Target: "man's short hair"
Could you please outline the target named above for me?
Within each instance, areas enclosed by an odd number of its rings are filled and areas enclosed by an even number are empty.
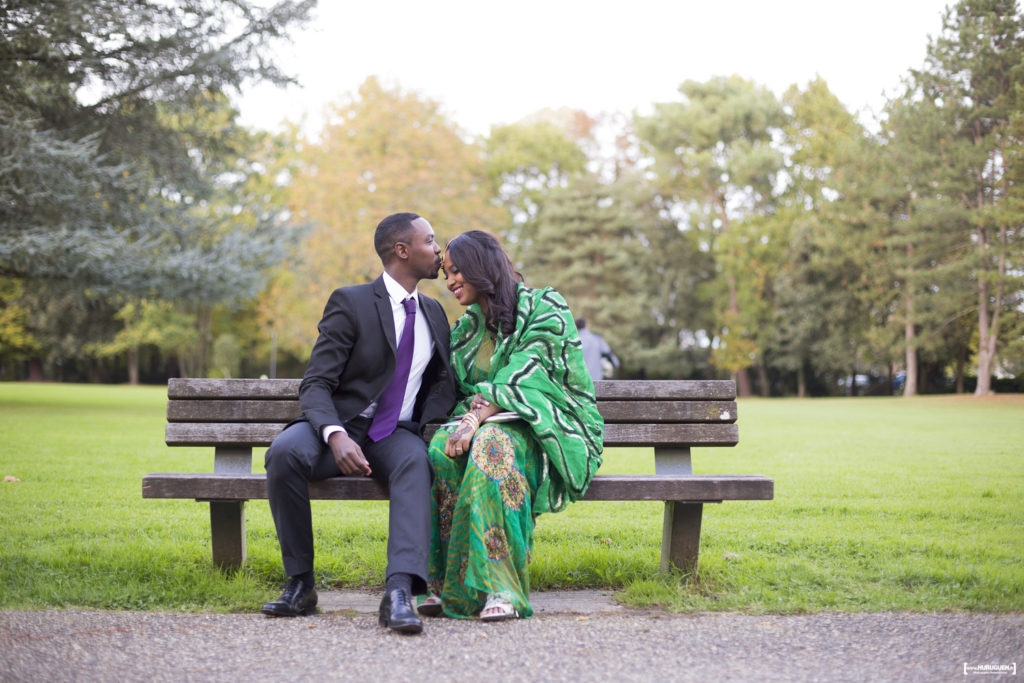
[[[392,259],[394,245],[404,239],[412,229],[411,222],[421,217],[417,214],[410,212],[398,212],[390,215],[383,219],[377,226],[374,238],[374,247],[385,266]]]
[[[578,330],[585,328],[587,323],[585,317],[579,317],[575,319],[575,324]]]

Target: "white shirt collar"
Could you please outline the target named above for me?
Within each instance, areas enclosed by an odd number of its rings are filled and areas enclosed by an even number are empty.
[[[408,297],[412,296],[418,302],[418,287],[414,289],[411,294],[404,289],[404,287],[385,271],[383,274],[384,283],[390,297],[395,304],[399,304]]]

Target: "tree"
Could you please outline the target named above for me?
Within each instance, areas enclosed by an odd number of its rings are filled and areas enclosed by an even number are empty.
[[[958,223],[957,232],[962,243],[971,247],[961,261],[976,291],[978,332],[977,395],[989,394],[1003,320],[1006,315],[1019,315],[1018,306],[1024,292],[1024,216],[1019,173],[1013,167],[1020,162],[1024,140],[1020,122],[1024,112],[1024,21],[1014,0],[962,0],[944,14],[942,34],[930,43],[925,68],[912,73],[914,87],[923,100],[936,102],[947,134],[942,138],[941,155],[946,171],[941,196],[955,199],[967,210],[968,218]]]
[[[789,115],[781,142],[787,154],[785,188],[776,199],[777,210],[767,220],[765,248],[768,252],[769,290],[761,293],[761,299],[772,303],[760,337],[763,354],[771,368],[795,376],[797,396],[808,395],[808,372],[821,369],[822,347],[838,346],[827,341],[831,335],[847,337],[854,321],[846,317],[849,307],[841,305],[841,296],[856,296],[850,287],[834,290],[828,288],[833,276],[848,269],[842,263],[826,261],[839,253],[828,246],[837,233],[845,232],[847,224],[834,218],[834,204],[840,196],[840,176],[844,168],[849,170],[849,155],[866,137],[863,128],[830,90],[823,79],[815,78],[804,89],[792,85],[783,96],[783,104]]]
[[[683,338],[710,322],[700,314],[706,308],[698,304],[700,288],[713,274],[708,255],[700,252],[692,234],[682,233],[674,221],[661,213],[657,191],[638,173],[606,184],[594,176],[577,176],[566,187],[552,190],[540,207],[531,243],[523,251],[523,274],[532,286],[553,286],[565,296],[575,315],[586,317],[590,326],[605,337],[622,361],[625,373],[642,376],[675,378],[688,377],[707,366],[701,349],[683,348]]]
[[[509,222],[503,231],[510,250],[515,253],[521,243],[525,248],[531,237],[532,225],[546,196],[556,188],[565,187],[571,178],[583,172],[587,161],[584,151],[566,130],[564,121],[557,123],[539,113],[528,120],[513,124],[493,127],[485,142],[486,154],[486,170],[492,184],[492,190],[499,203],[509,212]],[[569,119],[573,123],[584,120],[586,115],[577,112]],[[587,124],[576,127],[589,130]],[[577,130],[576,134],[586,136],[585,132]]]
[[[942,190],[952,179],[947,175],[950,169],[942,160],[943,138],[947,133],[942,123],[941,110],[930,100],[919,100],[909,94],[888,104],[882,130],[885,141],[880,156],[885,167],[882,177],[888,182],[884,192],[893,198],[890,212],[879,224],[874,234],[877,262],[885,265],[871,272],[890,274],[887,278],[877,279],[876,298],[890,301],[891,311],[890,321],[902,329],[898,345],[902,347],[906,374],[903,396],[914,396],[918,391],[919,360],[922,353],[937,358],[948,354],[942,352],[951,325],[969,310],[962,274],[957,266],[963,247],[957,228],[968,219],[961,203],[949,201]]]
[[[18,302],[21,297],[23,286],[21,280],[0,277],[0,377],[6,375],[6,364],[26,359],[39,350],[39,343],[28,329],[28,313]]]
[[[250,79],[288,80],[264,58],[270,45],[291,25],[304,20],[314,1],[282,2],[265,10],[234,0],[198,0],[186,3],[61,0],[4,3],[0,16],[0,274],[38,279],[74,280],[80,287],[145,295],[168,284],[191,281],[196,267],[215,271],[253,235],[226,235],[211,249],[211,240],[194,244],[195,231],[182,216],[209,201],[222,178],[204,165],[223,150],[223,129],[180,126],[181,120],[225,108],[224,93]],[[210,226],[199,223],[200,233]]]
[[[200,326],[199,369],[210,334],[202,329],[213,305],[253,296],[262,287],[268,265],[279,262],[288,236],[280,209],[242,191],[261,170],[251,157],[259,141],[238,127],[226,93],[253,79],[289,82],[264,56],[289,26],[305,20],[314,1],[282,2],[263,10],[243,1],[205,0],[187,3],[45,0],[8,3],[0,11],[0,273],[30,279],[36,288],[109,300],[103,304],[110,313],[144,298],[164,297],[192,307]],[[40,308],[35,310],[39,329],[50,329]],[[57,336],[43,340],[47,347]]]
[[[683,102],[656,103],[654,115],[637,119],[637,132],[654,153],[664,189],[690,216],[690,220],[702,231],[725,280],[725,298],[718,333],[723,348],[733,344],[733,351],[719,355],[726,363],[726,370],[736,374],[739,394],[748,396],[751,391],[747,370],[751,366],[752,338],[756,331],[741,311],[738,279],[747,273],[739,247],[744,237],[735,235],[720,244],[719,237],[728,236],[737,220],[769,211],[776,179],[782,164],[781,154],[772,146],[772,137],[785,122],[784,112],[776,97],[769,91],[737,76],[713,79],[705,83],[686,81],[680,88]]]

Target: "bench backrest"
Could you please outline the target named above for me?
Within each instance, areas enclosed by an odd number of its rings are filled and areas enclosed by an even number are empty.
[[[732,446],[738,444],[737,415],[734,381],[726,380],[604,380],[595,383],[599,410],[605,421],[605,447],[640,446]],[[173,446],[211,446],[225,448],[267,446],[286,424],[301,415],[298,399],[299,379],[183,379],[170,379],[168,386],[166,444]]]

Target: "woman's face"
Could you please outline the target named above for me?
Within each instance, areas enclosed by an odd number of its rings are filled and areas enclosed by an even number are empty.
[[[462,274],[452,261],[447,250],[444,253],[442,263],[442,272],[445,278],[447,287],[454,295],[458,302],[463,306],[468,306],[474,303],[479,303],[479,296],[477,290],[469,283],[464,280]]]

